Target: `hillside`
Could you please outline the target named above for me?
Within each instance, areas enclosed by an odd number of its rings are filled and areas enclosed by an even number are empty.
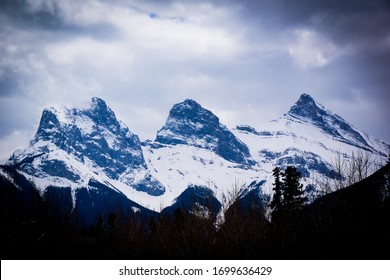
[[[20,177],[16,183],[25,190],[29,190],[36,200],[34,204],[25,205],[22,196],[7,193],[7,181],[1,180],[1,259],[150,259],[370,259],[389,259],[390,246],[387,240],[390,233],[390,183],[390,165],[387,165],[366,179],[351,186],[322,197],[295,213],[284,217],[279,224],[271,224],[264,216],[264,208],[250,207],[250,203],[238,200],[227,211],[225,223],[219,227],[215,227],[212,216],[206,215],[202,208],[188,212],[177,206],[171,209],[172,213],[165,213],[147,218],[133,215],[126,217],[111,212],[105,220],[101,219],[93,226],[87,229],[77,229],[68,222],[64,223],[60,216],[53,216],[53,212],[28,183]],[[202,192],[206,190],[194,187],[193,191]],[[211,202],[218,207],[217,201]],[[190,194],[186,199],[193,199]],[[22,205],[26,207],[20,211]]]

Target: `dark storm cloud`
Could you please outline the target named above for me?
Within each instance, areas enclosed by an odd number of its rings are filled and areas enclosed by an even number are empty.
[[[390,98],[389,94],[390,80],[390,1],[384,0],[355,0],[345,1],[333,0],[323,1],[301,0],[292,1],[288,0],[257,0],[240,2],[244,5],[241,13],[244,18],[260,25],[266,23],[267,28],[281,32],[285,30],[297,28],[306,28],[320,33],[337,46],[346,50],[338,62],[321,70],[331,77],[333,73],[338,73],[339,84],[343,83],[351,88],[365,88],[365,98],[384,102],[378,106],[390,106]],[[339,98],[352,98],[351,93],[336,91]],[[390,119],[389,110],[381,110],[383,118]],[[257,29],[255,23],[253,29]]]
[[[27,1],[19,0],[2,0],[0,3],[1,10],[0,12],[3,16],[7,16],[14,24],[18,24],[20,26],[32,28],[55,29],[61,28],[63,24],[58,14],[57,14],[54,9],[54,13],[46,10],[41,9],[37,10],[31,10],[29,5]]]
[[[40,4],[33,8],[28,0],[2,0],[0,3],[0,16],[2,16],[2,24],[10,24],[16,27],[34,32],[34,30],[39,30],[51,32],[59,32],[58,36],[67,36],[83,35],[104,40],[116,39],[120,34],[120,31],[115,27],[107,22],[101,22],[82,24],[68,19],[66,13],[67,13],[60,3],[65,3],[68,1],[46,1],[51,4],[49,5]]]
[[[242,7],[241,14],[243,18],[253,23],[253,30],[257,29],[256,24],[260,25],[265,24],[269,30],[275,30],[278,32],[282,32],[287,29],[302,28],[312,28],[331,39],[334,43],[342,45],[352,44],[361,47],[372,47],[374,52],[376,47],[387,43],[387,46],[381,46],[389,51],[390,21],[390,1],[384,0],[348,0],[344,1],[334,0],[323,1],[301,0],[256,0],[252,1],[240,1]],[[236,3],[236,1],[231,1],[231,3]]]
[[[246,1],[240,1],[243,8],[243,14],[248,17],[271,22],[278,23],[283,26],[300,25],[305,25],[310,22],[313,16],[322,15],[326,24],[332,24],[332,21],[340,17],[347,17],[352,15],[367,14],[372,15],[389,9],[390,7],[389,3],[385,0],[374,0],[370,1],[362,0],[346,0],[342,1],[338,0],[316,1],[308,0],[297,0],[293,1],[289,0],[250,0]],[[229,1],[232,3],[238,3],[235,1]]]
[[[388,35],[389,20],[390,2],[385,0],[348,0],[344,1],[334,0],[321,1],[303,0],[248,0],[240,1],[230,0],[198,1],[193,0],[187,1],[170,0],[164,1],[149,0],[145,1],[134,1],[129,7],[149,14],[151,18],[161,18],[160,14],[153,10],[153,6],[168,9],[177,2],[184,5],[190,3],[210,3],[221,7],[229,5],[238,8],[244,20],[267,24],[267,28],[281,30],[285,28],[304,26],[312,26],[320,29],[341,42],[355,39],[359,40],[363,37],[372,38]],[[64,8],[60,5],[61,1],[37,1],[42,3],[33,8],[29,1],[23,0],[2,0],[0,4],[2,8],[2,13],[7,14],[14,20],[26,25],[34,25],[38,27],[52,29],[66,29],[71,27],[64,18]],[[110,1],[113,5],[126,3],[126,1]],[[150,10],[143,10],[138,7],[145,3]],[[99,28],[98,24],[95,29]]]
[[[389,131],[383,128],[383,119],[390,119],[388,91],[390,84],[390,41],[389,2],[378,0],[335,1],[289,0],[215,0],[211,1],[191,0],[112,0],[90,1],[68,0],[0,0],[0,147],[5,151],[3,143],[13,144],[14,140],[33,133],[43,107],[76,104],[96,95],[103,98],[134,133],[140,134],[141,139],[152,138],[164,122],[171,106],[188,98],[194,99],[217,114],[223,123],[231,127],[243,122],[261,129],[261,124],[286,113],[302,92],[312,94],[315,99],[359,128],[390,142]]]
[[[10,96],[16,93],[19,86],[20,81],[18,81],[20,77],[19,78],[18,74],[11,70],[6,68],[7,69],[2,69],[2,73],[0,73],[0,98]]]

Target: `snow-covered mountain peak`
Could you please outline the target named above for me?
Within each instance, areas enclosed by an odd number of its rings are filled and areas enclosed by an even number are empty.
[[[189,132],[200,132],[205,129],[205,125],[210,122],[213,127],[219,125],[219,118],[210,111],[204,108],[197,102],[191,99],[186,99],[185,101],[174,105],[170,111],[165,127],[169,127],[172,131],[183,132],[184,125]]]
[[[107,105],[104,100],[98,97],[92,97],[91,100],[91,105],[94,107],[106,109],[108,108]]]
[[[187,99],[183,101],[183,102],[175,104],[172,109],[172,110],[181,111],[185,110],[189,111],[198,110],[205,110],[199,103],[192,99]]]
[[[47,141],[54,141],[59,147],[67,149],[77,143],[71,140],[80,140],[90,137],[94,138],[95,140],[99,137],[106,141],[109,146],[115,145],[122,141],[132,140],[134,145],[139,146],[140,142],[137,136],[130,132],[126,125],[117,119],[114,113],[101,98],[93,97],[87,105],[79,108],[72,107],[50,108],[44,109],[37,132],[31,143],[32,145],[40,140]]]
[[[298,101],[291,107],[287,115],[300,119],[317,123],[323,121],[322,117],[331,114],[331,112],[326,110],[324,106],[316,102],[309,94],[303,93],[300,97]]]
[[[94,96],[91,100],[91,104],[90,109],[87,109],[83,111],[83,112],[94,120],[97,124],[101,124],[103,125],[105,124],[114,125],[114,127],[118,128],[120,127],[120,123],[117,119],[114,113],[107,105],[104,100],[101,99]]]
[[[126,125],[118,120],[113,112],[102,99],[94,97],[87,106],[80,108],[73,108],[61,107],[60,109],[50,108],[43,111],[37,133],[30,143],[30,147],[13,154],[9,160],[9,164],[18,166],[22,170],[33,176],[40,174],[40,178],[59,177],[69,180],[77,185],[85,185],[84,178],[95,177],[105,177],[113,180],[117,180],[137,190],[146,192],[152,195],[161,195],[164,191],[164,187],[157,181],[150,176],[144,158],[140,141],[138,136],[130,132]],[[84,166],[76,171],[74,162],[78,162],[77,165]],[[62,171],[67,169],[69,172]]]
[[[210,111],[204,108],[194,100],[188,99],[183,102],[174,105],[170,111],[168,118],[165,124],[157,133],[155,141],[161,144],[172,145],[187,145],[210,150],[227,160],[233,162],[246,165],[250,165],[254,164],[251,158],[248,147],[231,133],[225,126],[219,122],[219,118]]]
[[[367,139],[367,135],[354,127],[341,117],[335,114],[317,102],[308,94],[302,94],[299,99],[290,109],[288,113],[283,116],[284,118],[296,120],[316,126],[326,135],[338,141],[367,150],[374,151],[369,139]]]
[[[306,184],[313,184],[312,178],[327,178],[324,180],[332,180],[338,177],[337,172],[334,164],[340,156],[347,162],[353,162],[356,155],[364,156],[370,159],[370,166],[375,167],[386,155],[385,151],[388,151],[390,146],[370,136],[354,127],[342,118],[324,107],[307,94],[302,94],[297,102],[291,107],[290,111],[279,118],[263,125],[259,129],[246,125],[239,125],[233,131],[250,148],[253,158],[258,162],[262,169],[267,170],[269,175],[275,165],[284,168],[289,165],[296,166],[307,182]]]

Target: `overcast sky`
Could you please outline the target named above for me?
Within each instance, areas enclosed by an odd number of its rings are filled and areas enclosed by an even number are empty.
[[[389,123],[390,119],[390,5],[388,0],[314,1],[310,0],[182,1],[152,1],[130,0],[107,1],[51,0],[0,0],[0,162],[4,162],[15,149],[26,147],[37,128],[42,111],[46,107],[80,104],[94,96],[102,97],[121,120],[142,139],[154,139],[156,132],[164,123],[173,104],[192,98],[215,113],[226,126],[233,127],[238,124],[248,124],[261,130],[261,124],[285,114],[302,93],[309,93],[319,102],[357,127],[378,138],[390,143]]]

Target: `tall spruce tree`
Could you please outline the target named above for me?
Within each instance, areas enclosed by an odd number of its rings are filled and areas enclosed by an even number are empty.
[[[282,193],[283,197],[282,205],[286,211],[291,211],[296,210],[302,208],[306,201],[306,197],[302,196],[304,195],[303,186],[300,182],[301,176],[300,172],[298,172],[296,168],[289,165],[283,173],[282,171],[283,189]]]
[[[272,199],[270,206],[271,210],[271,217],[272,221],[273,221],[277,220],[283,210],[282,199],[282,192],[283,186],[281,181],[280,178],[281,169],[279,167],[275,167],[273,170],[273,175],[275,179],[274,183],[273,184],[274,186],[273,191],[274,191]]]

